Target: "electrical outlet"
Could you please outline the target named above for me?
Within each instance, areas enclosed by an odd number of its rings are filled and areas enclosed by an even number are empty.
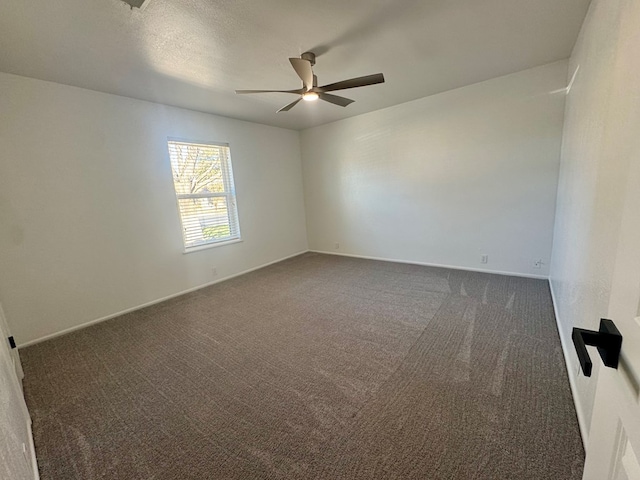
[[[534,268],[537,269],[541,269],[541,268],[544,263],[541,259],[534,262]]]
[[[488,262],[488,256],[487,254],[483,254],[482,256],[481,254],[481,263],[483,264],[487,264]]]
[[[212,267],[211,272],[212,272],[212,276],[217,276],[217,267],[213,266],[215,267]]]
[[[338,243],[336,242],[334,246],[336,248],[334,249],[339,249],[340,247],[340,243]]]

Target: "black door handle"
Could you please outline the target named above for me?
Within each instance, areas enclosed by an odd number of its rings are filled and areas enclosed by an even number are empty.
[[[605,366],[617,369],[618,365],[622,341],[622,336],[612,320],[601,318],[599,332],[578,328],[573,328],[572,334],[572,338],[580,363],[583,372],[586,377],[591,377],[592,363],[585,345],[596,346]]]

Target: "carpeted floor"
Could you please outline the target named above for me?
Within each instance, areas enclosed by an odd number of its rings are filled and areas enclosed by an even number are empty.
[[[150,479],[499,479],[580,480],[584,455],[546,281],[373,261],[308,253],[263,269],[23,350],[26,394],[31,413],[42,480],[89,479],[145,480]]]

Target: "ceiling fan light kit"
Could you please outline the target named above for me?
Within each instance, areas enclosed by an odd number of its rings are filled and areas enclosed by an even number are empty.
[[[322,86],[317,86],[317,78],[312,69],[316,62],[316,55],[312,52],[305,52],[298,58],[289,58],[290,62],[303,84],[302,89],[292,90],[236,90],[235,94],[272,93],[270,92],[283,93],[289,93],[299,95],[298,99],[285,106],[278,110],[278,112],[286,112],[295,106],[301,100],[310,101],[315,101],[319,99],[340,106],[345,107],[354,102],[354,100],[327,93],[333,91],[360,87],[382,83],[385,81],[382,73],[354,78]]]

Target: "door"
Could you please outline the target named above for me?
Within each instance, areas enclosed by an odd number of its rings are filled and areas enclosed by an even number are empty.
[[[600,365],[585,464],[583,480],[640,480],[640,227],[640,98],[640,56],[637,49],[640,44],[640,3],[636,0],[619,0],[621,8],[620,27],[616,62],[613,73],[614,83],[609,101],[609,110],[603,120],[605,124],[605,141],[602,153],[607,159],[615,155],[629,162],[626,184],[619,186],[624,192],[624,203],[618,239],[613,238],[611,247],[616,253],[611,288],[608,317],[613,320],[623,336],[620,364],[617,370]],[[600,362],[598,355],[592,353],[593,362]]]
[[[585,464],[583,480],[640,480],[640,295],[640,215],[636,212],[640,202],[640,175],[636,171],[633,180],[635,184],[632,193],[636,203],[625,207],[611,294],[609,317],[615,322],[623,337],[619,366],[617,370],[600,365]],[[600,361],[598,354],[591,354],[594,361]],[[640,164],[640,156],[636,162]]]
[[[22,389],[22,380],[24,376],[23,370],[20,361],[19,354],[17,349],[10,349],[9,352],[11,358],[11,362],[15,371],[18,382],[21,389]],[[9,338],[10,333],[3,310],[0,304],[0,332],[4,338]]]
[[[19,480],[29,480],[38,479],[38,471],[35,459],[33,442],[31,432],[31,420],[24,399],[18,374],[21,378],[22,373],[17,355],[13,354],[7,339],[9,335],[1,305],[0,308],[0,407],[0,456],[2,460],[0,464],[0,478]]]

